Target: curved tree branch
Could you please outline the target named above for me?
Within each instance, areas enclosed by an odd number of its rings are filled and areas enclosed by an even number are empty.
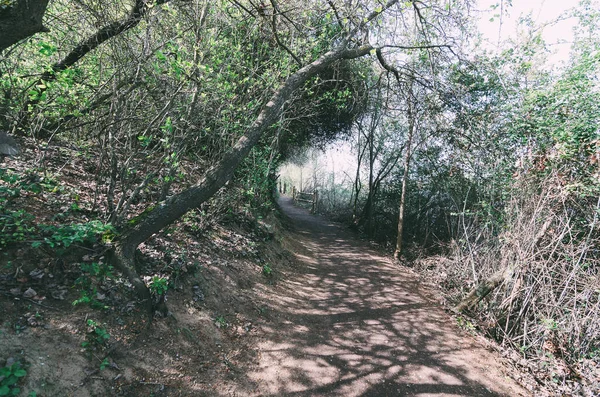
[[[278,33],[277,32],[277,15],[281,13],[277,3],[275,0],[270,0],[273,7],[273,13],[271,21],[272,30],[276,41],[278,45],[282,48],[293,58],[295,62],[302,66],[301,60],[296,56],[292,50],[281,41]]]

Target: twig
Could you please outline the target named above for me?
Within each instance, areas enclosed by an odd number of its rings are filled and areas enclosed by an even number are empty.
[[[57,311],[62,311],[61,309],[53,307],[54,306],[45,305],[34,300],[28,298],[20,297],[16,297],[13,295],[4,291],[0,291],[0,293],[8,297],[14,298],[17,300],[23,300],[45,308]]]

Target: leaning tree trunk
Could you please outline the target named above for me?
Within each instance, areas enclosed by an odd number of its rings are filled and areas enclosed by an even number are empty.
[[[194,186],[171,197],[152,210],[144,219],[125,234],[116,247],[113,254],[113,260],[118,269],[124,273],[132,283],[139,297],[144,302],[149,314],[153,312],[153,304],[150,292],[135,270],[135,252],[140,244],[180,218],[190,210],[197,207],[212,197],[232,176],[235,170],[261,138],[265,131],[279,120],[284,103],[289,100],[293,93],[304,84],[307,80],[328,67],[337,60],[359,58],[376,49],[370,45],[365,45],[348,49],[349,39],[384,11],[396,4],[399,0],[389,0],[384,7],[380,7],[366,17],[360,25],[353,30],[337,48],[326,53],[313,62],[301,68],[286,79],[272,97],[246,132],[224,156],[224,157],[208,170],[205,174]]]
[[[473,308],[506,280],[510,278],[513,273],[513,269],[504,262],[501,265],[501,269],[485,280],[477,285],[458,305],[453,308],[454,311],[458,313],[464,312],[465,310]]]
[[[48,4],[48,0],[16,0],[14,4],[10,5],[7,9],[0,10],[0,52],[18,42],[39,32],[46,32],[49,30],[43,26],[42,21]]]
[[[371,51],[372,47],[368,45],[348,50],[342,46],[323,55],[315,61],[305,66],[290,76],[274,94],[248,130],[224,156],[221,160],[208,170],[202,178],[192,187],[169,198],[154,209],[139,223],[123,236],[114,253],[114,263],[128,278],[133,285],[139,297],[151,313],[153,309],[150,292],[135,270],[134,257],[137,247],[153,235],[182,217],[185,213],[207,201],[231,178],[235,170],[256,144],[267,129],[278,121],[284,104],[298,88],[310,78],[326,68],[337,60],[358,58],[367,54]]]

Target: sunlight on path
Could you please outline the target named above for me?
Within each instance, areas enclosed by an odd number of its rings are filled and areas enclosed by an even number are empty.
[[[257,385],[254,395],[291,396],[520,396],[528,395],[501,372],[498,358],[478,345],[475,340],[458,329],[454,320],[426,296],[426,290],[420,286],[416,277],[375,252],[341,228],[292,206],[288,198],[280,202],[283,209],[292,219],[301,243],[308,251],[298,257],[305,271],[284,282],[274,293],[272,308],[274,321],[263,328],[264,340],[260,345],[261,357],[259,366],[249,376]]]

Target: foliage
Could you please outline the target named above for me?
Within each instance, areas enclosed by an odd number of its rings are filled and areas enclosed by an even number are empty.
[[[272,277],[273,270],[269,264],[264,264],[262,268],[262,274],[266,277]]]
[[[90,289],[81,289],[81,296],[77,299],[72,302],[72,305],[75,306],[82,304],[86,304],[95,309],[108,309],[108,306],[103,303],[97,299],[97,288],[92,288]]]
[[[547,349],[542,344],[550,338],[565,360],[574,363],[587,356],[596,349],[600,336],[600,314],[595,306],[598,300],[596,277],[600,268],[600,259],[597,252],[590,248],[599,244],[598,223],[598,201],[591,202],[581,201],[577,195],[567,193],[565,187],[558,182],[559,174],[555,172],[540,185],[530,183],[535,176],[517,182],[506,209],[506,225],[502,234],[496,237],[479,228],[471,228],[468,232],[485,234],[486,239],[477,240],[466,234],[463,247],[458,246],[450,270],[455,274],[451,277],[464,277],[465,272],[472,274],[473,282],[485,278],[507,265],[511,270],[499,291],[479,308],[486,324],[493,324],[488,332],[501,341],[519,346],[528,346],[525,356],[536,357]],[[465,269],[454,273],[455,266]],[[460,285],[459,280],[453,279],[454,285]]]
[[[38,192],[38,185],[33,185],[27,182],[28,178],[22,177],[15,173],[5,169],[0,169],[0,199],[0,248],[13,244],[25,241],[31,238],[37,232],[33,216],[23,209],[13,210],[11,204],[13,200],[21,196],[23,190],[27,191]]]
[[[548,48],[532,18],[522,18],[522,35],[497,55],[477,50],[468,63],[440,57],[432,61],[416,52],[396,75],[383,75],[385,99],[391,91],[403,95],[407,91],[395,82],[412,73],[418,81],[417,144],[408,173],[407,209],[405,215],[405,238],[415,244],[408,258],[437,255],[410,263],[440,285],[452,300],[459,300],[494,274],[504,274],[503,282],[469,314],[477,318],[477,328],[521,352],[530,363],[547,362],[547,372],[557,371],[562,362],[574,369],[597,354],[599,337],[598,284],[598,196],[600,192],[599,94],[600,38],[597,8],[585,1],[570,14],[580,19],[568,64],[550,69],[544,62]],[[397,123],[382,141],[394,155],[401,149],[407,127],[407,108],[397,101],[383,101],[386,108],[380,117],[376,95],[372,95],[365,113],[356,121],[351,140],[356,169],[342,176],[313,167],[310,185],[320,193],[319,209],[349,223],[366,216],[377,226],[371,236],[386,243],[395,239],[403,171],[401,162],[387,176],[378,182],[377,172],[386,162],[385,152],[376,145],[388,118]],[[579,375],[568,371],[551,379],[564,385]],[[461,317],[460,325],[472,331],[475,323]],[[368,206],[372,198],[372,212],[356,210]],[[282,175],[287,182],[298,176]],[[308,184],[305,166],[303,185]],[[401,142],[394,149],[394,138]]]
[[[597,190],[580,190],[584,186],[597,188],[597,154],[600,147],[598,132],[600,125],[597,116],[600,112],[600,93],[597,89],[598,81],[597,71],[600,60],[600,52],[588,50],[577,55],[563,75],[549,87],[542,90],[532,90],[527,97],[521,111],[516,114],[515,132],[522,140],[531,142],[529,156],[525,159],[526,165],[544,173],[554,170],[561,169],[564,173],[566,184],[583,183],[577,188],[584,195],[597,195]]]
[[[110,360],[108,358],[104,358],[100,364],[100,369],[101,371],[110,366],[111,364]]]
[[[297,116],[284,127],[286,131],[279,141],[279,150],[282,160],[286,160],[299,151],[308,147],[324,147],[335,139],[348,135],[356,118],[367,111],[368,89],[364,81],[370,79],[374,72],[367,62],[354,62],[340,61],[332,67],[310,80],[300,92],[295,100],[290,106],[288,112]]]
[[[79,287],[81,295],[79,298],[72,302],[73,306],[81,304],[87,304],[96,309],[106,309],[109,307],[98,299],[98,293],[97,288],[105,282],[113,278],[113,266],[103,263],[91,262],[93,263],[82,263],[80,266],[81,272],[81,276],[76,279],[75,285]]]
[[[67,225],[36,225],[33,216],[24,209],[12,210],[12,201],[22,196],[23,192],[32,193],[36,195],[45,192],[55,193],[62,190],[60,185],[55,179],[46,176],[39,178],[33,174],[20,176],[8,170],[0,169],[0,179],[3,183],[0,187],[0,238],[0,247],[21,242],[32,241],[32,247],[36,248],[45,245],[51,248],[64,249],[68,248],[72,245],[79,243],[83,244],[96,242],[99,235],[104,243],[112,241],[115,236],[115,230],[110,224],[106,224],[98,220],[93,220],[86,223]],[[42,235],[49,235],[41,240]]]
[[[0,203],[0,247],[3,247],[28,240],[34,233],[36,229],[33,223],[34,218],[24,210],[13,211],[8,209]]]
[[[33,243],[32,246],[35,248],[40,246],[44,243],[51,248],[67,248],[74,244],[78,243],[83,244],[96,242],[100,235],[103,242],[110,242],[113,238],[115,234],[115,230],[113,226],[109,224],[105,224],[98,220],[93,220],[83,224],[62,225],[58,226],[50,225],[40,225],[39,228],[43,233],[51,235],[48,237],[44,238],[43,242],[39,241]]]
[[[106,279],[110,279],[114,277],[112,271],[113,273],[113,266],[100,262],[101,263],[95,262],[89,263],[81,263],[81,269],[82,273],[88,277],[92,277],[97,279],[101,281]]]
[[[215,318],[215,323],[218,328],[226,328],[228,324],[224,316],[219,316]]]
[[[387,243],[395,239],[402,182],[408,176],[404,236],[413,243],[453,254],[438,273],[448,276],[442,283],[455,298],[508,263],[515,268],[500,292],[481,305],[478,315],[494,323],[489,333],[524,350],[529,357],[543,349],[542,340],[558,333],[570,362],[597,353],[597,306],[591,282],[597,277],[597,204],[600,160],[598,68],[600,58],[598,14],[587,0],[572,13],[580,22],[569,65],[551,71],[542,64],[547,47],[532,17],[522,18],[522,36],[496,56],[471,47],[469,2],[399,2],[385,18],[368,21],[362,18],[385,7],[375,2],[218,2],[172,2],[148,7],[116,35],[83,55],[76,53],[92,47],[81,40],[104,34],[131,13],[132,2],[108,2],[52,0],[45,23],[49,29],[3,53],[0,62],[0,126],[21,138],[36,158],[35,171],[20,173],[0,168],[0,249],[26,243],[61,256],[76,246],[126,241],[127,232],[159,216],[180,193],[193,194],[198,181],[213,181],[212,167],[234,149],[236,142],[259,122],[258,117],[289,77],[340,44],[353,51],[375,41],[383,46],[361,60],[337,59],[286,96],[282,112],[275,114],[238,169],[226,171],[227,188],[209,194],[184,217],[184,229],[199,237],[218,221],[239,222],[240,215],[262,215],[273,211],[278,168],[308,147],[321,148],[339,138],[352,142],[357,168],[345,175],[314,171],[311,184],[320,194],[319,210],[351,222],[374,238]],[[83,263],[76,283],[82,294],[74,303],[103,307],[98,291],[114,275],[107,263]],[[48,223],[40,226],[28,202],[59,202],[74,176],[85,196],[74,195]],[[158,301],[164,298],[173,275],[146,269],[148,289]],[[544,218],[553,222],[546,241],[554,250],[535,249],[533,242]],[[410,120],[416,120],[415,144],[406,171],[401,160],[407,146]],[[102,328],[92,321],[87,344],[104,345]],[[265,277],[273,277],[270,263],[260,269]],[[50,175],[43,170],[48,165],[62,171]],[[0,13],[14,2],[0,0]],[[77,55],[79,60],[65,68],[60,66]],[[538,209],[525,201],[544,203]],[[214,323],[228,325],[221,315]]]
[[[150,281],[149,283],[149,287],[150,291],[154,293],[155,295],[160,296],[165,295],[169,287],[169,281],[167,278],[159,276],[153,276]]]
[[[16,385],[19,380],[20,379],[26,376],[27,373],[25,369],[23,369],[20,363],[16,362],[14,364],[0,368],[0,396],[16,396],[20,394],[20,388]]]
[[[110,338],[110,335],[105,328],[101,327],[97,322],[89,318],[86,323],[87,323],[87,327],[86,340],[80,345],[84,348],[91,350],[102,350],[106,347],[108,342]]]

